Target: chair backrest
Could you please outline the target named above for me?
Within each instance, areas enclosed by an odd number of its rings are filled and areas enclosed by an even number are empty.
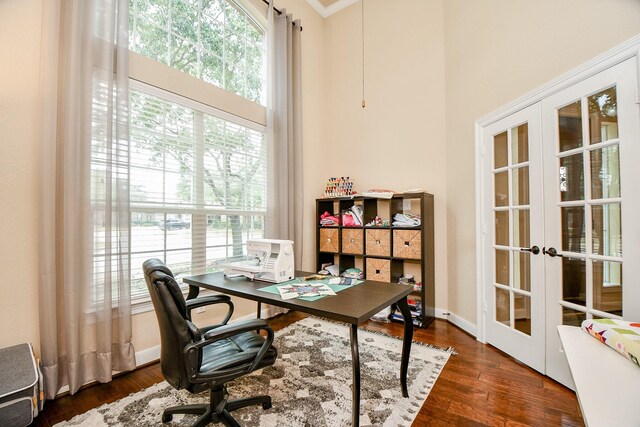
[[[186,304],[181,290],[172,273],[163,262],[157,259],[149,259],[143,263],[143,269],[146,282],[158,321],[161,339],[161,369],[166,380],[177,389],[189,388],[188,376],[184,360],[183,350],[185,346],[194,341],[193,330],[197,330],[187,317]]]

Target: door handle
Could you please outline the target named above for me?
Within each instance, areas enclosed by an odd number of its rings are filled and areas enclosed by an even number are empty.
[[[542,253],[545,254],[549,255],[551,257],[563,257],[563,255],[558,253],[556,249],[552,247],[551,247],[547,250],[543,247]]]
[[[538,246],[533,246],[530,248],[520,248],[520,251],[525,252],[530,252],[536,255],[541,252]]]

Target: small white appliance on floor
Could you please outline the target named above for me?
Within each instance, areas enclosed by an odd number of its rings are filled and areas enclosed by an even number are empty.
[[[247,255],[250,259],[227,264],[224,269],[225,276],[232,277],[245,276],[252,280],[257,280],[275,283],[285,282],[294,278],[294,264],[293,241],[289,240],[267,239],[251,239],[247,241]]]

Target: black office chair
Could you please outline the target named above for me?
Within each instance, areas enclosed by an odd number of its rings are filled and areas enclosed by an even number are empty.
[[[162,423],[170,422],[174,414],[188,414],[201,415],[192,426],[204,426],[212,422],[221,422],[227,426],[240,426],[230,414],[231,411],[251,405],[261,404],[265,410],[271,408],[271,397],[266,395],[228,401],[225,383],[234,379],[275,363],[278,351],[272,346],[274,332],[265,320],[257,319],[226,325],[233,312],[233,305],[229,297],[224,295],[207,296],[186,301],[171,271],[159,259],[149,259],[142,264],[145,278],[158,320],[161,337],[161,369],[166,380],[177,389],[185,389],[193,393],[198,393],[210,388],[210,404],[187,405],[164,409]],[[226,318],[221,324],[199,329],[191,320],[191,309],[218,303],[228,304],[229,308]],[[260,330],[267,331],[266,339],[259,335]]]

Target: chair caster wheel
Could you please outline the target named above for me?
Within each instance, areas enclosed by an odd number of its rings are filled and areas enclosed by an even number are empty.
[[[172,421],[173,417],[173,415],[171,414],[163,414],[162,417],[162,423],[168,423]]]
[[[272,403],[270,402],[266,402],[268,403],[262,403],[262,406],[264,410],[267,410],[272,408]]]

